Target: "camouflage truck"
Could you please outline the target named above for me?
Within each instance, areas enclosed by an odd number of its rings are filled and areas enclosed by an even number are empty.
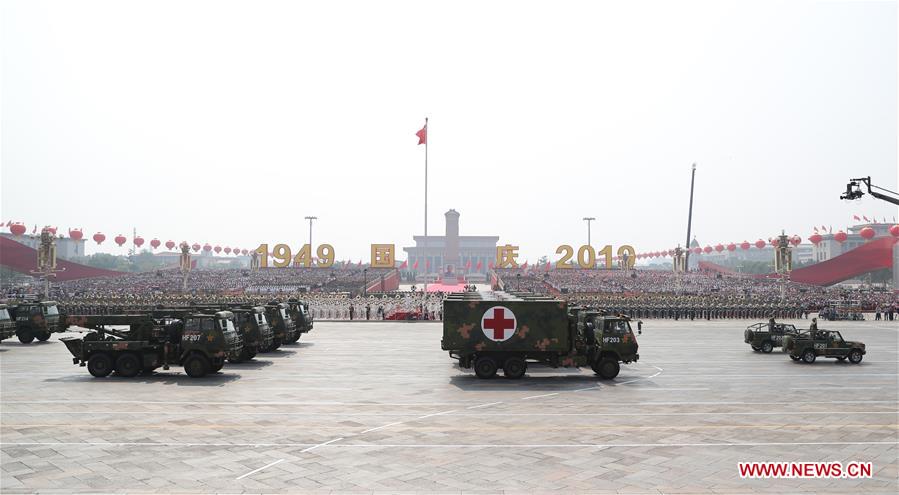
[[[787,335],[795,336],[799,333],[793,324],[773,323],[773,329],[771,323],[762,322],[748,326],[744,332],[744,342],[750,345],[753,351],[759,352],[770,353],[777,347],[782,347],[784,338]]]
[[[15,322],[11,317],[6,304],[0,304],[0,340],[4,340],[13,336],[16,334],[16,326]]]
[[[273,301],[265,305],[265,310],[269,323],[273,330],[273,341],[270,348],[261,352],[268,352],[278,349],[283,344],[291,341],[296,342],[299,338],[299,331],[294,321],[287,312],[289,307],[287,303]]]
[[[51,333],[64,331],[60,325],[60,316],[57,303],[53,301],[24,301],[7,308],[16,324],[16,334],[20,342],[24,344],[32,343],[35,338],[42,342],[48,340]]]
[[[259,353],[271,348],[273,340],[273,331],[267,320],[264,306],[249,306],[238,303],[231,304],[220,304],[198,305],[191,306],[189,310],[205,313],[212,313],[223,310],[230,311],[234,316],[234,323],[243,343],[241,352],[237,355],[228,355],[228,361],[234,363],[238,363],[251,360]],[[166,311],[162,307],[155,311]]]
[[[564,301],[543,297],[518,296],[498,292],[494,293],[462,293],[450,296],[444,302],[444,321],[441,347],[465,369],[473,368],[478,378],[492,378],[500,368],[506,377],[516,379],[524,375],[530,362],[555,367],[573,367],[590,366],[602,379],[612,379],[618,375],[621,363],[635,362],[639,359],[637,342],[627,316],[619,315],[614,316],[582,306],[570,306]]]
[[[242,343],[233,324],[233,315],[225,310],[214,314],[195,314],[181,319],[157,318],[150,314],[104,315],[71,315],[66,317],[65,327],[80,327],[94,330],[81,337],[64,337],[60,339],[73,356],[73,363],[88,367],[90,374],[96,377],[106,377],[114,370],[118,376],[133,377],[142,372],[149,373],[160,367],[166,370],[172,365],[182,366],[189,377],[198,378],[220,370],[229,354],[239,353]]]
[[[292,298],[287,300],[288,308],[288,313],[292,318],[297,329],[296,338],[292,340],[288,340],[288,344],[296,343],[300,338],[302,334],[310,332],[313,327],[314,319],[312,314],[309,310],[309,303]]]
[[[852,364],[859,364],[866,353],[866,348],[864,343],[856,341],[845,341],[839,331],[819,330],[800,332],[798,336],[788,336],[784,337],[783,352],[788,353],[791,359],[795,361],[801,360],[808,364],[814,363],[817,357],[835,358],[841,361],[849,360]]]

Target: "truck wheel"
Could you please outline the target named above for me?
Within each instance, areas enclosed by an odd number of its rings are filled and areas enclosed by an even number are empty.
[[[478,377],[484,379],[492,378],[497,373],[497,363],[493,358],[487,357],[482,357],[477,359],[475,366],[475,372]]]
[[[193,354],[184,361],[183,367],[188,376],[195,378],[200,378],[205,376],[210,370],[210,364],[208,359],[204,356],[200,354]]]
[[[17,336],[21,344],[28,344],[34,341],[34,334],[29,330],[23,330],[19,332],[18,331]]]
[[[759,352],[760,350],[761,349],[757,346],[751,346],[752,350],[755,352]]]
[[[613,379],[619,374],[620,366],[618,362],[613,359],[605,358],[593,365],[594,372],[603,379]]]
[[[247,360],[252,360],[257,354],[257,350],[255,349],[251,349],[253,350],[247,350]]]
[[[519,379],[524,376],[527,368],[527,362],[523,359],[516,357],[505,359],[503,366],[504,376],[511,379]]]
[[[287,341],[286,343],[289,344],[295,344],[300,339],[300,335],[299,334],[294,337],[290,337]]]
[[[113,370],[113,363],[111,358],[108,354],[100,352],[102,353],[97,353],[91,356],[88,360],[87,366],[89,373],[95,377],[107,377]]]
[[[218,360],[213,361],[211,368],[211,373],[215,373],[219,371],[223,368],[225,359],[221,359],[220,361]]]
[[[773,346],[772,342],[768,341],[766,341],[762,343],[761,350],[763,353],[771,353],[773,350]]]
[[[863,357],[862,352],[857,349],[852,349],[854,350],[850,351],[849,357],[849,361],[854,364],[858,364],[862,361]]]
[[[807,349],[807,350],[803,352],[802,357],[803,362],[810,364],[815,362],[816,358],[815,352],[811,349]]]
[[[50,332],[43,332],[37,334],[36,337],[40,342],[44,342],[48,340],[50,337]]]
[[[791,355],[789,356],[791,360],[795,361],[799,361],[800,359],[801,358]]]
[[[115,365],[115,370],[117,375],[127,378],[131,378],[137,376],[142,369],[142,364],[139,356],[131,352],[125,352],[118,356]]]

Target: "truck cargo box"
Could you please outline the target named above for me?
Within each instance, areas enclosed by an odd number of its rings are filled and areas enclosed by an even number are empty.
[[[444,323],[442,349],[466,354],[485,351],[546,352],[567,353],[571,347],[567,307],[564,301],[542,298],[529,298],[501,293],[471,293],[448,298],[444,302]]]

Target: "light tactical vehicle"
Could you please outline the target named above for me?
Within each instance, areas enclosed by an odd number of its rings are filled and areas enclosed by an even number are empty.
[[[795,336],[799,333],[793,324],[774,323],[773,326],[769,323],[757,323],[747,327],[744,333],[744,342],[750,345],[753,351],[760,351],[766,353],[771,353],[775,347],[782,347],[784,336],[789,335]]]
[[[856,364],[860,363],[866,353],[865,343],[854,341],[845,341],[839,331],[818,330],[814,331],[802,332],[796,336],[788,336],[784,338],[783,352],[789,353],[790,358],[795,361],[801,360],[806,363],[811,364],[819,357],[835,358],[842,362],[848,359],[851,363]]]
[[[170,365],[182,366],[189,377],[198,378],[221,369],[228,355],[240,352],[242,345],[240,338],[233,324],[233,313],[221,311],[214,314],[196,314],[179,319],[167,318],[157,318],[149,314],[106,315],[72,315],[66,317],[65,327],[80,327],[94,330],[80,338],[72,337],[60,338],[73,356],[73,363],[85,366],[94,377],[104,377],[115,371],[118,376],[133,377],[142,372],[149,373],[160,367],[167,370]]]
[[[639,359],[637,340],[630,326],[630,318],[622,315],[607,315],[600,311],[580,306],[569,306],[563,301],[541,296],[514,295],[502,292],[452,294],[444,302],[444,321],[441,345],[462,368],[473,368],[478,378],[491,378],[500,368],[508,378],[522,378],[529,363],[537,363],[553,367],[571,367],[590,366],[602,379],[611,379],[618,375],[621,363],[635,362]]]
[[[13,336],[16,334],[16,325],[14,321],[11,317],[6,304],[0,304],[0,340],[4,340]]]
[[[313,327],[314,319],[312,314],[309,310],[309,303],[292,298],[287,300],[288,308],[288,313],[293,320],[298,331],[296,334],[296,339],[290,340],[286,343],[296,343],[300,338],[302,334],[310,332]]]
[[[24,301],[7,308],[16,324],[16,334],[20,342],[24,344],[32,343],[35,338],[42,342],[48,340],[51,333],[64,331],[60,325],[60,316],[56,301]]]
[[[299,338],[299,331],[294,321],[288,313],[288,304],[273,301],[265,305],[266,315],[274,334],[272,346],[268,349],[262,352],[272,351],[278,349],[284,343],[291,342],[296,342]]]

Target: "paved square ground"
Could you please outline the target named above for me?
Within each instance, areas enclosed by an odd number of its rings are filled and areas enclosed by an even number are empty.
[[[528,492],[725,493],[772,492],[899,493],[899,415],[897,411],[899,323],[863,322],[821,325],[867,343],[869,353],[860,366],[823,359],[812,365],[796,364],[780,353],[754,354],[741,339],[747,321],[680,322],[647,320],[640,338],[640,364],[624,365],[618,379],[600,382],[589,370],[531,369],[525,380],[477,380],[470,371],[458,369],[440,347],[441,325],[433,323],[373,323],[321,322],[300,343],[260,357],[253,363],[227,366],[216,376],[194,381],[176,369],[137,379],[95,378],[74,364],[55,335],[49,342],[24,346],[9,340],[0,343],[0,443],[0,487],[3,493],[40,492],[221,493],[392,492]],[[738,461],[873,461],[872,480],[742,480],[737,473]]]

